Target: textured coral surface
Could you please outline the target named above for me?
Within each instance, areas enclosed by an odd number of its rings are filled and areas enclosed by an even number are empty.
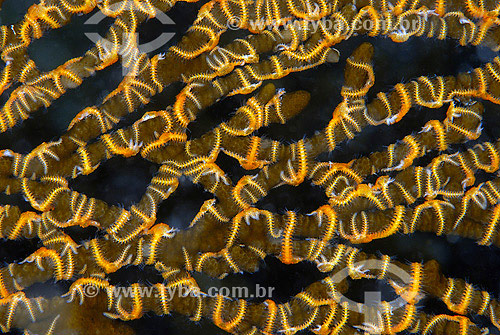
[[[500,167],[500,4],[490,0],[326,0],[122,0],[43,0],[38,2],[1,0],[0,55],[0,192],[0,332],[34,334],[157,334],[170,333],[297,334],[500,334],[500,181],[498,174]],[[248,287],[248,295],[209,294],[219,288]],[[257,298],[256,285],[272,289]],[[379,293],[375,301],[368,301],[370,293]]]

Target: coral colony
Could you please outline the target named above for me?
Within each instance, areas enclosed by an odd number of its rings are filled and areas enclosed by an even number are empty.
[[[384,254],[361,251],[364,243],[396,235],[425,232],[439,236],[452,234],[492,248],[500,247],[500,141],[477,142],[483,128],[483,103],[500,104],[500,61],[498,57],[469,72],[411,78],[379,92],[370,92],[375,80],[372,58],[374,49],[370,43],[361,42],[346,61],[340,103],[335,106],[327,127],[292,144],[267,138],[258,131],[276,123],[285,124],[307,107],[311,95],[306,91],[285,92],[274,79],[340,60],[335,46],[355,35],[381,36],[401,44],[413,36],[438,40],[450,39],[460,46],[485,46],[497,52],[500,45],[500,4],[492,0],[211,0],[202,5],[194,22],[181,39],[164,52],[149,56],[138,51],[136,39],[131,38],[143,22],[171,9],[177,0],[42,0],[32,5],[18,23],[0,27],[0,51],[4,64],[0,76],[0,91],[9,93],[0,110],[0,132],[7,132],[72,89],[76,90],[87,78],[119,61],[130,70],[117,87],[98,104],[79,111],[58,139],[41,143],[30,152],[21,154],[11,149],[0,150],[0,190],[8,195],[21,194],[32,209],[27,211],[9,203],[0,205],[0,235],[5,240],[40,240],[39,248],[22,261],[6,264],[0,270],[0,323],[2,333],[17,329],[29,334],[88,334],[101,322],[106,334],[131,332],[126,321],[142,318],[146,314],[184,316],[195,322],[205,320],[232,334],[292,334],[304,330],[317,334],[486,334],[500,331],[500,304],[496,296],[462,279],[445,277],[437,261],[409,263]],[[313,263],[324,277],[282,303],[269,298],[261,301],[207,294],[201,290],[194,275],[199,272],[215,279],[241,272],[256,273],[265,257],[275,257],[284,264]],[[141,158],[160,165],[139,202],[124,208],[70,189],[71,180],[98,170],[106,160],[116,156]],[[41,71],[27,53],[32,41],[69,23],[73,17],[99,12],[113,20],[106,34],[81,56],[69,60],[51,71]],[[367,128],[397,124],[414,108],[447,109],[445,118],[432,120],[379,151],[343,162],[320,160],[319,155],[332,151]],[[177,191],[180,178],[188,178],[211,194],[187,228],[179,230],[157,219],[159,205]],[[322,188],[327,200],[310,213],[288,210],[278,213],[258,208],[257,203],[275,187],[300,185],[307,182]],[[384,300],[371,320],[340,297],[349,292],[348,279],[382,281],[404,302],[399,308]],[[186,128],[214,103],[237,94],[245,100],[234,113],[195,139]],[[151,266],[163,279],[160,283],[128,283],[131,294],[116,296],[109,276],[125,267]],[[159,110],[146,112],[132,124],[117,128],[117,123],[173,83],[181,84],[174,103]],[[26,292],[34,283],[68,281],[67,293],[51,297],[32,296]],[[234,182],[217,162],[221,153],[249,172]],[[69,227],[95,228],[100,234],[78,243],[67,233]],[[424,297],[433,297],[447,307],[446,313],[431,313],[417,307]],[[242,31],[240,38],[224,41],[219,37],[230,28]],[[167,293],[181,288],[197,293],[171,296]],[[348,278],[336,280],[335,274],[346,268]],[[407,281],[390,269],[395,267],[408,274]],[[474,142],[463,150],[454,150],[456,144]],[[491,176],[486,182],[475,181],[480,173]],[[434,158],[418,166],[421,157],[433,154]],[[89,298],[89,285],[99,293]]]

